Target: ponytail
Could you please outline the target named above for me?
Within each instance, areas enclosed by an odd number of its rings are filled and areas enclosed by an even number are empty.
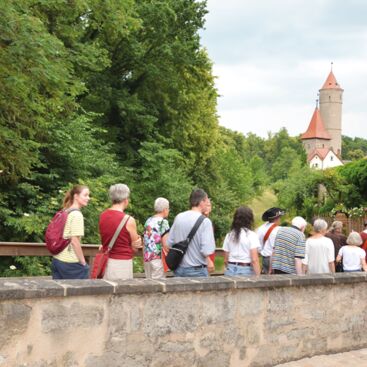
[[[74,195],[76,194],[80,194],[83,190],[87,188],[87,186],[83,185],[74,185],[72,189],[68,190],[65,195],[63,201],[63,208],[66,209],[72,206],[74,199]]]

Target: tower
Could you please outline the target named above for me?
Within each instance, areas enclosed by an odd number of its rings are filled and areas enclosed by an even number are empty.
[[[331,138],[330,143],[330,148],[341,158],[341,146],[342,138],[341,140],[342,124],[342,98],[343,90],[337,82],[332,70],[332,68],[323,86],[319,91],[320,95],[320,115],[325,127]]]
[[[308,156],[317,149],[323,149],[329,152],[331,141],[331,136],[325,128],[318,106],[316,106],[312,117],[308,127],[307,131],[301,135],[301,139]]]

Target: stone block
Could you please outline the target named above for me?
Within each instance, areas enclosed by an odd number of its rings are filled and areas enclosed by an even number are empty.
[[[296,275],[291,277],[291,284],[297,286],[318,285],[324,285],[333,284],[334,282],[334,277],[330,274],[309,274],[311,275],[296,276]]]
[[[30,320],[32,309],[31,307],[25,304],[19,303],[0,303],[0,352],[6,344],[11,343],[12,339],[18,337],[27,330],[28,324]]]
[[[365,272],[353,272],[351,273],[345,272],[341,273],[336,273],[334,274],[334,278],[335,284],[352,283],[354,283],[365,282],[367,278],[366,277],[367,273]]]
[[[97,305],[86,305],[80,302],[75,302],[69,305],[58,303],[47,304],[42,311],[41,326],[44,333],[70,334],[70,332],[74,329],[80,328],[87,329],[101,324],[104,318],[104,308]]]
[[[73,279],[70,280],[59,280],[55,281],[64,288],[65,294],[67,296],[73,296],[96,295],[100,295],[113,294],[114,290],[114,286],[101,279],[85,279],[83,280]]]
[[[49,279],[37,279],[33,278],[31,279],[25,278],[4,278],[0,280],[0,300],[21,299],[30,298],[53,297],[60,297],[64,296],[64,291],[63,287],[58,284],[54,281]]]
[[[232,278],[235,282],[235,288],[239,289],[248,288],[273,288],[291,286],[290,280],[287,276],[281,275],[259,275],[261,276],[241,277],[237,276]]]
[[[163,287],[161,283],[157,281],[148,279],[133,279],[129,280],[117,280],[111,281],[115,286],[114,294],[131,294],[152,293],[163,292]]]

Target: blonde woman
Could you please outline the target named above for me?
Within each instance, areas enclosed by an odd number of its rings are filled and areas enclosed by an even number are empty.
[[[367,266],[365,258],[366,254],[365,250],[364,250],[358,246],[362,246],[363,240],[358,232],[351,232],[348,237],[346,241],[347,245],[342,247],[339,251],[336,261],[337,263],[343,260],[343,268],[344,272],[355,272],[363,270],[363,271],[367,271]]]
[[[87,279],[89,276],[89,267],[85,260],[81,245],[81,239],[84,235],[84,220],[81,208],[87,206],[90,199],[88,187],[83,185],[76,185],[65,194],[63,204],[63,208],[69,212],[66,223],[64,228],[63,237],[71,240],[69,245],[62,251],[53,257],[52,266],[52,275],[53,279]]]

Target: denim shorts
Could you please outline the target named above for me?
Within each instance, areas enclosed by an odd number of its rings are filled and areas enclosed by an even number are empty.
[[[228,264],[226,271],[225,270],[224,275],[229,276],[250,276],[255,274],[252,266],[243,266],[231,264]]]
[[[208,271],[206,267],[196,268],[198,267],[179,267],[174,271],[174,275],[178,277],[208,277]]]

